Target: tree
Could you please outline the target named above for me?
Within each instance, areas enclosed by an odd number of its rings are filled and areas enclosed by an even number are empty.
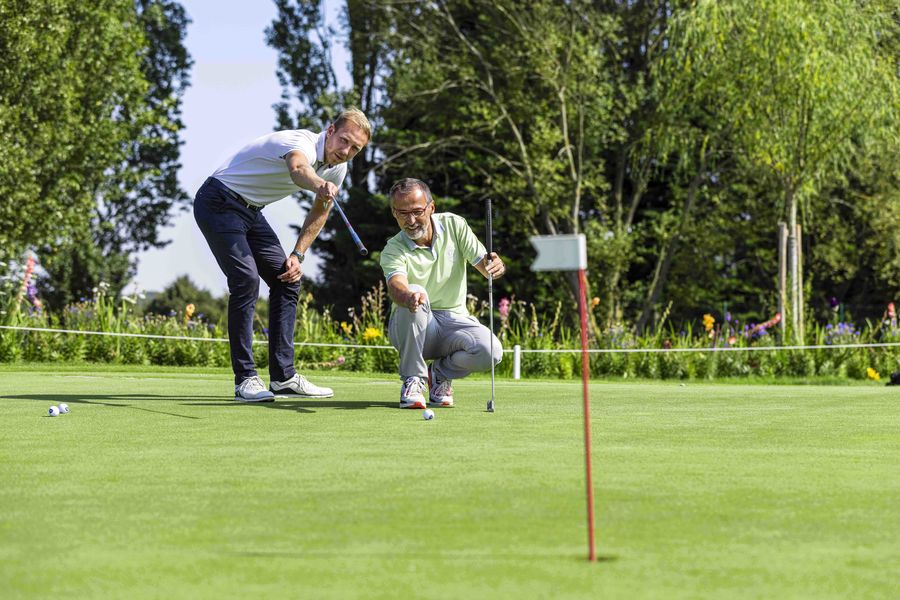
[[[184,44],[188,19],[181,5],[169,0],[135,0],[133,4],[137,25],[143,33],[142,44],[136,51],[141,59],[141,73],[146,84],[142,95],[120,103],[112,115],[127,136],[121,140],[114,162],[108,165],[103,177],[94,188],[94,202],[87,228],[61,243],[58,252],[51,243],[43,245],[42,264],[49,275],[42,282],[42,291],[52,307],[59,308],[85,294],[101,280],[111,284],[111,293],[116,295],[135,273],[136,263],[131,257],[135,252],[164,246],[170,242],[160,239],[158,232],[172,220],[173,209],[184,208],[189,199],[177,181],[181,140],[181,99],[188,84],[188,72],[191,62]]]
[[[143,37],[131,2],[84,3],[71,0],[16,0],[0,4],[0,122],[0,246],[5,251],[15,251],[29,246],[57,248],[88,227],[98,192],[110,170],[123,159],[123,150],[132,139],[132,120],[145,118],[141,102],[148,89],[140,67]],[[136,107],[126,119],[121,118],[122,107]]]
[[[810,210],[810,203],[822,188],[841,179],[868,138],[896,137],[898,92],[896,66],[879,48],[883,35],[894,27],[892,16],[876,3],[865,6],[851,0],[829,0],[825,2],[789,2],[785,0],[764,0],[756,3],[701,1],[674,17],[670,57],[685,71],[697,70],[701,75],[692,79],[686,92],[696,102],[730,118],[736,151],[754,167],[762,167],[770,183],[779,188],[789,233],[790,316],[795,336],[802,333],[797,227],[802,206]]]

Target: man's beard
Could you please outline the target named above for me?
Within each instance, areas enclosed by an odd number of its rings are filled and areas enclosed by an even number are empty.
[[[417,240],[425,236],[426,232],[426,227],[420,226],[416,228],[411,230],[407,228],[406,232],[409,238],[413,240]]]

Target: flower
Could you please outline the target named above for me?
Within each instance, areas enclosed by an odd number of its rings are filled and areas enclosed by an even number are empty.
[[[868,367],[866,371],[866,372],[868,379],[870,379],[874,381],[879,381],[880,379],[880,374],[874,369],[870,367]]]
[[[594,309],[600,304],[600,300],[599,297],[594,296],[591,300],[591,308]]]
[[[373,327],[367,327],[363,333],[363,340],[367,342],[382,337],[382,334],[380,330]]]
[[[839,306],[839,302],[837,298],[835,297],[831,297],[829,302],[832,309],[837,310]]]
[[[341,329],[347,336],[351,335],[352,329],[350,325],[347,322],[343,321],[339,324]]]
[[[188,320],[193,316],[195,310],[195,306],[193,303],[189,303],[185,308],[185,319]]]
[[[703,323],[704,327],[707,332],[711,331],[714,327],[715,321],[714,317],[710,314],[706,313],[703,317]]]
[[[509,315],[510,309],[510,300],[505,297],[500,300],[498,305],[499,313],[502,319],[507,319]]]

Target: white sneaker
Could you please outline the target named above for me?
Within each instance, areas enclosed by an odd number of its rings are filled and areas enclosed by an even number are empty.
[[[262,379],[257,376],[245,379],[241,384],[235,386],[235,401],[246,402],[269,402],[274,401],[274,394],[266,389]]]
[[[400,409],[425,409],[425,401],[424,392],[426,388],[426,382],[421,378],[413,376],[406,379],[401,389],[400,404]]]
[[[297,373],[291,379],[281,382],[272,381],[269,388],[271,392],[280,396],[291,396],[315,398],[325,398],[332,397],[334,394],[331,388],[317,386],[308,381],[305,377]]]
[[[443,380],[440,384],[431,387],[428,405],[431,407],[453,407],[454,405],[452,384],[451,380]]]

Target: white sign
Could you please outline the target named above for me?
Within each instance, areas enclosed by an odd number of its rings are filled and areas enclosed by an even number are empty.
[[[571,234],[567,235],[543,236],[531,236],[530,241],[538,253],[531,267],[532,271],[568,271],[583,270],[587,268],[586,238],[583,234]]]

